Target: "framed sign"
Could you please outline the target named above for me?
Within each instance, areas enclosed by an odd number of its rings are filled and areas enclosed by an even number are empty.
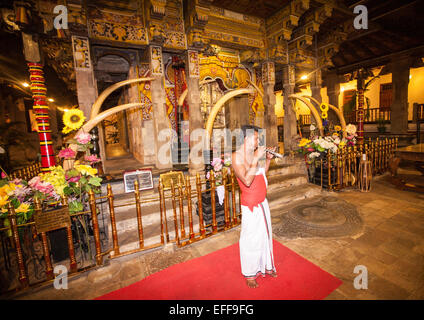
[[[153,185],[152,170],[150,169],[139,169],[137,170],[124,172],[124,181],[125,191],[126,193],[135,191],[134,185],[135,181],[137,181],[139,185],[139,190],[144,190],[153,189]]]
[[[183,185],[185,182],[184,175],[182,171],[171,171],[166,173],[160,175],[160,177],[162,180],[163,185],[164,189],[170,189],[171,187],[171,179],[174,183],[174,186],[178,186],[179,176]]]
[[[71,221],[70,219],[68,207],[67,206],[62,208],[50,211],[41,212],[34,215],[34,219],[37,233],[46,232],[67,227],[71,225]]]

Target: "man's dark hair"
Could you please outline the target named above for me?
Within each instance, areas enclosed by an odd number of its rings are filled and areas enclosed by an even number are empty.
[[[243,141],[248,136],[254,134],[254,132],[260,133],[258,132],[262,129],[260,127],[253,125],[243,125],[241,128],[242,137]]]

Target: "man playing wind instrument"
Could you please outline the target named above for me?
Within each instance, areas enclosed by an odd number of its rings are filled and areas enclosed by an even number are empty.
[[[259,139],[258,137],[260,128],[252,125],[246,125],[241,128],[242,136],[242,143],[238,149],[232,154],[232,165],[240,187],[241,193],[241,210],[242,216],[240,240],[239,241],[241,266],[241,272],[246,279],[247,285],[251,288],[259,287],[256,281],[257,276],[268,274],[273,277],[277,276],[273,255],[272,234],[270,212],[266,195],[267,181],[266,174],[268,171],[271,160],[274,156],[266,151],[265,146],[259,146]],[[266,154],[265,168],[259,166],[258,161]],[[275,147],[269,150],[275,151]]]

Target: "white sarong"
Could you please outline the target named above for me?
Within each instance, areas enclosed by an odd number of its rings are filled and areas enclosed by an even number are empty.
[[[253,208],[253,213],[247,206],[241,205],[242,218],[240,238],[239,242],[241,266],[241,271],[244,277],[248,279],[254,279],[261,275],[264,277],[266,273],[276,272],[273,255],[272,235],[272,231],[269,206],[266,198],[263,202]],[[263,174],[267,186],[268,184],[264,168],[260,168],[256,174]]]

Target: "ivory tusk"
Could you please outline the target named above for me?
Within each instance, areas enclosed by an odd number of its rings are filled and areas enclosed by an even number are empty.
[[[136,79],[130,79],[119,82],[114,84],[103,91],[96,100],[93,104],[92,107],[90,115],[90,120],[95,118],[98,114],[101,107],[106,98],[114,91],[119,88],[126,85],[139,82],[150,81],[154,80],[154,78],[138,78]]]

